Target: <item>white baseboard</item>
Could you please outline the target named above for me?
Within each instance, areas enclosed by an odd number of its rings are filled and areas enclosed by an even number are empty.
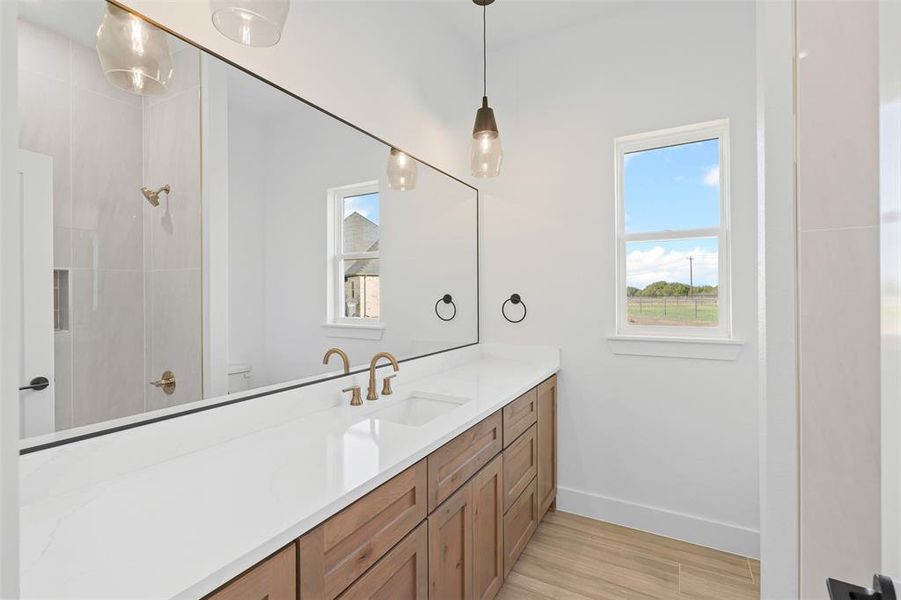
[[[638,504],[560,486],[557,495],[557,508],[564,512],[569,512],[615,524],[743,556],[755,558],[759,557],[759,531],[740,526]]]

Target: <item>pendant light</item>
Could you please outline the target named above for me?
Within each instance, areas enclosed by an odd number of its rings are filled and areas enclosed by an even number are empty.
[[[112,4],[108,4],[96,37],[96,48],[104,75],[114,85],[136,95],[156,95],[165,93],[173,74],[173,62],[167,34],[153,25]]]
[[[386,173],[388,185],[389,189],[403,191],[407,191],[415,189],[417,180],[417,161],[405,153],[393,147],[390,149]]]
[[[470,156],[472,176],[483,178],[499,176],[503,155],[499,133],[493,109],[488,105],[487,90],[487,38],[486,7],[495,0],[472,0],[477,5],[482,6],[483,10],[483,90],[482,105],[477,111],[473,131]]]
[[[279,42],[289,9],[289,0],[210,0],[212,21],[217,30],[226,37],[243,45],[259,47],[273,46]]]

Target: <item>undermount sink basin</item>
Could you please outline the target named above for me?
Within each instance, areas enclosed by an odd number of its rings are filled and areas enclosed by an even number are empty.
[[[443,415],[468,402],[468,398],[414,392],[408,397],[390,406],[378,410],[370,414],[370,418],[410,426],[421,426]]]

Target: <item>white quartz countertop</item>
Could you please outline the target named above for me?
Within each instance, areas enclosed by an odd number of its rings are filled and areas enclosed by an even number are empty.
[[[345,380],[333,381],[25,455],[22,459],[21,559],[21,599],[200,598],[326,519],[559,370],[559,352],[475,348],[427,367],[405,362],[395,383],[395,394],[360,407],[334,406]],[[442,394],[468,401],[418,427],[391,422],[370,415],[413,394]],[[297,403],[309,403],[312,412],[298,414]],[[354,376],[365,387],[365,376]]]

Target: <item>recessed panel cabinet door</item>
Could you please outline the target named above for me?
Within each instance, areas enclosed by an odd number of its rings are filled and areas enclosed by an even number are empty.
[[[217,591],[206,597],[206,600],[296,600],[297,596],[296,587],[297,578],[296,573],[296,543],[292,543],[281,551],[255,566]]]
[[[556,498],[557,486],[557,377],[555,375],[538,386],[537,409],[537,435],[538,455],[537,490],[539,501],[540,515],[544,514]]]
[[[427,524],[423,522],[341,595],[338,600],[428,600],[428,539]]]
[[[429,536],[429,597],[433,600],[472,600],[473,535],[472,516],[472,486],[470,482],[461,488],[443,503],[428,518]]]
[[[504,579],[503,562],[503,497],[504,489],[502,456],[498,456],[475,476],[472,482],[473,526],[473,592],[475,600],[489,600],[495,596],[501,588]]]

